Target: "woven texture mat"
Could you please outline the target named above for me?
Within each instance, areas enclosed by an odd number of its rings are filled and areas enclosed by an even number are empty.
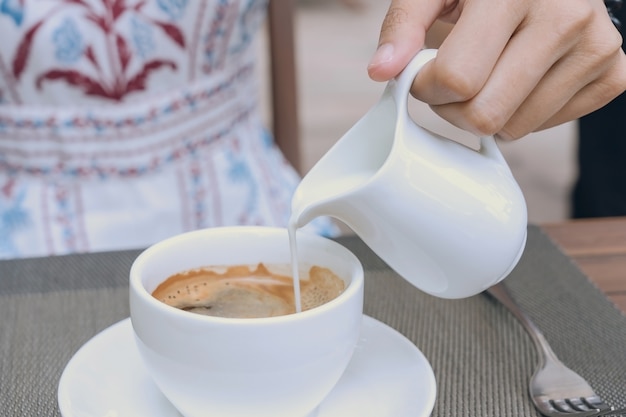
[[[392,271],[357,238],[343,237],[338,240],[353,251],[362,261],[366,270],[365,313],[392,326],[414,342],[429,360],[435,372],[438,393],[433,416],[538,416],[527,394],[528,381],[535,368],[536,356],[532,343],[522,327],[499,303],[484,294],[461,300],[443,300],[421,293]],[[79,347],[104,328],[128,316],[127,275],[137,251],[0,262],[0,416],[59,416],[56,396],[59,378],[66,364]],[[542,330],[556,353],[564,362],[582,375],[608,403],[617,407],[626,407],[626,319],[550,241],[538,228],[530,226],[526,252],[517,267],[505,281],[512,294]]]

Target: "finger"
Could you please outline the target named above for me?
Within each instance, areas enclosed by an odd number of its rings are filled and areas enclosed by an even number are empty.
[[[549,2],[543,3],[543,7],[527,17],[504,50],[488,80],[477,95],[465,102],[456,103],[435,109],[440,115],[460,127],[479,135],[489,135],[497,133],[500,137],[512,139],[521,137],[537,128],[563,107],[574,94],[599,75],[599,71],[606,67],[606,58],[618,52],[620,43],[615,30],[608,22],[605,9],[593,9],[587,0],[571,0],[573,6],[564,11],[556,4]],[[591,38],[604,41],[605,37],[614,41],[610,48],[601,48],[595,43],[589,44]],[[602,18],[607,22],[594,22]]]
[[[604,105],[626,89],[626,58],[621,48],[622,38],[610,22],[602,2],[592,3],[591,17],[588,21],[587,28],[581,30],[574,25],[573,31],[579,31],[583,40],[552,66],[535,88],[506,122],[498,134],[505,139],[515,139],[541,128],[550,126],[580,117]],[[576,16],[569,16],[568,21],[576,21]],[[583,10],[577,6],[575,10]]]
[[[602,2],[585,2],[588,7],[587,13],[583,4],[572,4],[572,13],[567,17],[571,38],[577,41],[546,73],[524,101],[500,129],[499,136],[506,139],[515,139],[523,136],[553,120],[567,116],[573,119],[595,110],[605,104],[623,91],[624,67],[624,54],[621,48],[622,39],[609,20]]]
[[[540,119],[530,123],[523,120],[515,118],[510,122],[511,126],[505,126],[506,131],[502,137],[509,139],[513,139],[521,137],[528,133],[549,128],[581,117],[602,107],[618,96],[626,91],[626,57],[622,52],[621,56],[616,57],[614,66],[600,78],[582,88],[562,107],[555,113],[544,120]]]
[[[413,85],[412,92],[415,97],[427,103],[435,105],[467,101],[476,95],[483,87],[490,76],[502,52],[505,48],[510,38],[523,20],[523,11],[518,4],[523,2],[507,0],[467,0],[456,24],[439,49],[438,55],[432,63],[421,70]],[[486,22],[480,25],[476,22]]]
[[[563,78],[550,81],[543,79],[554,65],[572,46],[578,37],[575,31],[581,29],[572,23],[571,28],[563,33],[568,34],[566,42],[551,29],[552,22],[545,20],[522,27],[510,40],[495,62],[494,66],[488,73],[488,79],[481,82],[480,91],[468,93],[471,98],[465,99],[453,96],[454,91],[447,98],[450,102],[432,108],[435,112],[458,127],[480,136],[491,135],[501,131],[515,114],[516,122],[521,124],[525,119],[529,124],[535,122],[546,113],[535,114],[549,109],[559,100],[567,100],[566,94],[574,94],[583,84],[576,86],[576,90],[572,92],[573,83],[579,82],[577,72],[578,64],[574,64],[571,68],[561,67],[569,72],[569,89],[558,89],[555,84],[564,82]],[[537,91],[537,98],[528,102],[527,111],[520,113],[520,108],[532,91]],[[537,107],[532,107],[531,102],[536,102]],[[548,112],[547,117],[551,116],[554,112]],[[438,97],[442,101],[443,93]],[[554,76],[562,75],[559,71]]]
[[[406,65],[424,45],[426,31],[436,19],[443,7],[444,0],[392,0],[390,6],[382,24],[378,47],[368,66],[368,74],[374,81],[386,81],[398,75]]]

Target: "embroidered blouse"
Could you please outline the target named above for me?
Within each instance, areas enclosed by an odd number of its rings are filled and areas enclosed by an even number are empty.
[[[255,66],[256,51],[253,40],[265,16],[266,0],[0,0],[0,189],[0,258],[32,256],[143,247],[168,236],[193,229],[232,224],[287,225],[291,194],[299,179],[280,153],[263,126],[258,107],[258,81]],[[313,226],[319,233],[333,233],[331,223],[319,222]]]

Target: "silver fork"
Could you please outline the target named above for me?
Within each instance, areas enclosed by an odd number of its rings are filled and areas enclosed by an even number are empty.
[[[582,417],[599,416],[623,412],[625,410],[616,410],[605,403],[582,377],[564,365],[552,350],[542,333],[523,311],[510,295],[503,283],[498,283],[487,290],[488,293],[509,309],[525,328],[531,337],[537,349],[539,360],[536,371],[532,376],[529,383],[529,394],[535,406],[541,414],[550,417]]]

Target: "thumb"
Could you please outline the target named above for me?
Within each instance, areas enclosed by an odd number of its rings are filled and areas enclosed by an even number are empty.
[[[378,46],[367,68],[370,78],[376,81],[387,81],[400,73],[406,65],[424,45],[426,32],[439,15],[443,7],[443,1],[423,0],[392,0],[390,6],[382,24]]]

